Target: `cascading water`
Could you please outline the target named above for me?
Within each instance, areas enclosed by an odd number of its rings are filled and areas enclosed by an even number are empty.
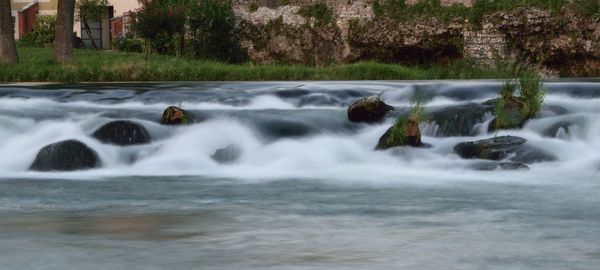
[[[449,81],[445,82],[304,82],[276,83],[62,85],[0,86],[0,218],[0,264],[12,269],[79,269],[73,263],[89,263],[103,268],[154,269],[302,269],[307,268],[432,269],[562,269],[594,269],[600,262],[600,225],[600,89],[600,82],[546,82],[545,108],[540,118],[529,121],[521,130],[486,131],[493,112],[478,105],[496,97],[502,82],[488,81]],[[527,143],[554,156],[556,160],[531,164],[528,171],[479,171],[472,168],[481,160],[464,160],[452,152],[455,144],[510,134],[527,139]],[[78,139],[98,153],[101,165],[96,169],[67,172],[36,172],[29,169],[41,147],[67,139]],[[423,140],[431,148],[397,148],[386,151],[373,151],[378,139],[394,121],[394,117],[406,113],[416,92],[429,98],[426,106],[430,121],[422,124]],[[90,136],[97,128],[113,120],[130,120],[140,124],[150,132],[151,143],[124,147],[103,143]],[[345,110],[352,101],[374,94],[396,108],[381,124],[351,124]],[[177,104],[194,114],[199,122],[182,126],[164,126],[159,124],[164,108]],[[211,157],[217,150],[235,144],[240,150],[240,157],[232,164],[221,164]],[[117,265],[108,262],[116,256],[108,247],[135,257],[132,249],[147,247],[135,261],[116,257]],[[86,238],[95,240],[98,246],[82,247],[81,254],[69,254],[69,249],[82,244]],[[162,252],[176,253],[167,263],[152,262]],[[36,263],[26,259],[46,252],[53,255]],[[159,248],[150,242],[163,238],[167,243]],[[194,254],[203,260],[199,268]]]

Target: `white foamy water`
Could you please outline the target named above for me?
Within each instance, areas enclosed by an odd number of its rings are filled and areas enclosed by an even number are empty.
[[[487,133],[491,112],[485,111],[470,121],[455,121],[465,135],[446,137],[447,124],[434,122],[442,118],[437,111],[484,102],[496,96],[501,82],[442,82],[327,82],[137,85],[78,85],[67,87],[0,86],[0,269],[438,269],[596,269],[600,260],[600,83],[561,82],[547,83],[546,104],[540,118],[529,121],[522,129]],[[480,171],[473,169],[483,161],[462,159],[452,151],[457,143],[507,135],[525,137],[528,145],[544,151],[555,160],[528,164],[530,171]],[[428,97],[427,108],[433,122],[423,123],[423,140],[430,148],[400,148],[375,152],[376,143],[398,115],[405,113],[415,92]],[[80,140],[96,152],[102,164],[98,169],[70,172],[36,172],[29,170],[39,150],[46,145],[68,139]],[[151,143],[124,147],[102,143],[91,135],[103,124],[122,119],[134,121],[148,130]],[[376,95],[397,108],[382,123],[370,125],[349,123],[345,110],[352,101],[371,95]],[[184,126],[164,126],[159,124],[164,107],[180,104],[196,116],[199,122]],[[240,150],[240,157],[232,164],[222,164],[211,158],[216,150],[235,144]]]

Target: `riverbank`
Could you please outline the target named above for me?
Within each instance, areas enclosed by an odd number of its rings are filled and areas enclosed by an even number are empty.
[[[498,79],[510,77],[511,73],[505,68],[486,69],[478,67],[469,61],[463,60],[444,65],[440,64],[427,67],[407,66],[369,62],[321,67],[314,67],[299,65],[257,65],[249,63],[236,65],[207,61],[203,61],[171,56],[153,55],[147,61],[141,53],[123,53],[108,51],[76,50],[74,62],[64,66],[53,61],[51,48],[31,48],[19,47],[20,63],[14,66],[0,65],[0,82],[111,82],[134,81],[266,81],[275,80],[280,81],[303,80],[422,80],[445,79]]]

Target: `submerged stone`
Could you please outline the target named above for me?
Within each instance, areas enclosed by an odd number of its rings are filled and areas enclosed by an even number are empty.
[[[471,142],[465,142],[457,144],[454,148],[454,152],[463,158],[472,159],[505,160],[529,164],[535,162],[550,161],[555,160],[555,157],[544,151],[528,145],[526,144],[526,140],[522,138],[514,136],[501,136],[488,139]]]
[[[236,145],[230,145],[226,147],[218,149],[215,152],[211,157],[214,160],[222,164],[230,164],[234,162],[240,157],[241,153],[241,148]]]
[[[48,145],[42,148],[38,153],[34,161],[30,167],[31,170],[40,171],[71,171],[95,168],[99,166],[99,159],[96,152],[83,143],[77,140],[67,140]]]
[[[97,139],[104,143],[114,144],[123,146],[128,145],[143,144],[151,142],[150,136],[147,130],[141,125],[131,121],[120,120],[110,122],[104,125],[95,131],[92,136]]]
[[[347,111],[348,119],[352,122],[358,122],[371,123],[380,122],[384,117],[388,111],[394,110],[394,108],[381,101],[378,96],[371,96],[359,100],[350,105]]]
[[[481,162],[473,165],[472,168],[476,170],[484,171],[501,170],[529,170],[528,166],[522,163],[516,162]]]

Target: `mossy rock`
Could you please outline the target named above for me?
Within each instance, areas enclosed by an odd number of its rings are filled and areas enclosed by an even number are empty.
[[[348,118],[351,122],[355,122],[374,123],[382,121],[387,112],[395,109],[382,101],[378,96],[371,96],[359,100],[350,105],[347,111]]]
[[[174,125],[187,124],[191,123],[193,118],[192,118],[190,113],[176,106],[170,106],[164,110],[161,122],[161,124],[166,125]]]
[[[419,127],[419,123],[416,121],[408,119],[400,119],[381,136],[375,149],[378,150],[384,150],[395,147],[407,146],[416,147],[420,147],[424,145],[421,141],[421,133]]]
[[[490,122],[488,128],[488,132],[493,132],[497,130],[506,129],[517,129],[522,128],[525,124],[530,118],[523,116],[523,111],[525,104],[524,100],[520,97],[511,97],[504,100],[502,108],[503,114],[501,117],[497,116]],[[496,104],[500,99],[494,99],[485,102],[484,105],[488,105],[497,106]]]

